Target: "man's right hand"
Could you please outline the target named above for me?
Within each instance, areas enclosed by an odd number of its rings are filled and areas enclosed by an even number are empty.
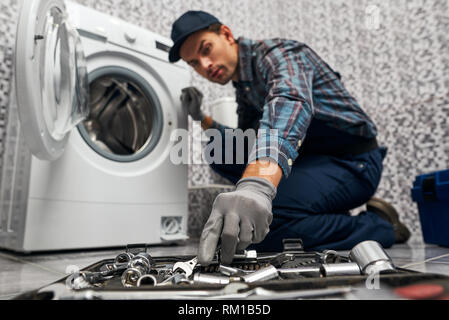
[[[203,121],[205,118],[205,114],[202,112],[201,107],[203,95],[197,88],[193,87],[187,87],[182,90],[181,98],[182,106],[187,109],[188,113],[192,118],[193,120],[198,121]]]
[[[209,218],[203,230],[200,240],[198,256],[198,262],[202,265],[206,266],[210,264],[214,256],[219,239],[221,238],[221,262],[225,264],[231,264],[236,250],[245,250],[250,244],[261,242],[265,237],[269,231],[269,227],[272,221],[272,201],[276,194],[276,188],[269,180],[258,177],[249,177],[238,180],[235,191],[219,194],[214,201],[212,210]]]

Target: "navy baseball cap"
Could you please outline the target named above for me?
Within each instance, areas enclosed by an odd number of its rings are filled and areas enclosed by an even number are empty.
[[[187,11],[174,22],[172,26],[171,38],[174,43],[169,52],[169,62],[175,62],[181,59],[179,52],[180,48],[188,36],[195,32],[206,28],[215,23],[221,23],[218,19],[212,15],[206,12],[202,11]]]

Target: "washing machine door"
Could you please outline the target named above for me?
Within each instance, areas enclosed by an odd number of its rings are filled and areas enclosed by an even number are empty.
[[[17,29],[15,61],[15,70],[17,101],[21,130],[32,153],[39,158],[45,160],[54,160],[62,155],[70,132],[81,121],[87,117],[88,82],[86,62],[78,33],[69,23],[64,1],[60,0],[23,0]]]

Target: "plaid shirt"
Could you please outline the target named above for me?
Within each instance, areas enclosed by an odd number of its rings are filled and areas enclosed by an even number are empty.
[[[290,40],[278,39],[255,41],[244,38],[239,38],[239,81],[233,83],[236,90],[238,109],[238,127],[244,130],[251,128],[259,129],[256,141],[250,158],[250,162],[263,157],[267,157],[276,160],[286,178],[290,174],[292,165],[297,157],[306,135],[313,136],[313,130],[309,128],[313,118],[324,123],[335,132],[341,132],[350,136],[356,136],[366,138],[374,138],[377,134],[377,130],[374,124],[357,102],[344,87],[340,80],[340,75],[332,70],[314,51],[305,44]],[[222,131],[226,128],[215,122],[214,127]],[[278,129],[274,133],[271,129]]]

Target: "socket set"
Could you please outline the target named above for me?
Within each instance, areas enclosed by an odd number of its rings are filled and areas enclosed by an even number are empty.
[[[304,299],[335,297],[346,298],[355,297],[354,292],[367,289],[372,280],[381,281],[384,287],[391,288],[421,281],[447,278],[442,275],[420,273],[396,267],[381,245],[374,241],[365,241],[358,244],[346,256],[330,249],[320,252],[304,252],[301,239],[284,239],[284,252],[274,253],[261,253],[250,250],[236,254],[231,265],[220,264],[220,248],[216,253],[212,263],[207,266],[200,265],[195,256],[179,256],[153,257],[147,248],[131,248],[111,259],[103,260],[50,285],[35,291],[23,294],[17,299],[106,299],[147,299],[151,300],[170,299]]]

